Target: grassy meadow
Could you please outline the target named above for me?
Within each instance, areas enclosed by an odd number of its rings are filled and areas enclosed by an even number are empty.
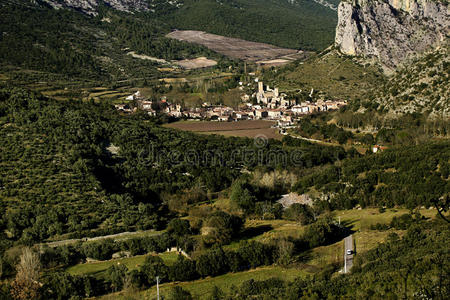
[[[293,268],[284,268],[277,266],[270,266],[253,269],[248,271],[227,274],[215,277],[209,277],[202,279],[189,282],[170,283],[160,284],[160,295],[166,297],[169,295],[171,289],[175,286],[180,286],[184,289],[190,291],[194,299],[207,299],[207,298],[215,285],[224,291],[228,291],[248,280],[252,279],[257,280],[264,280],[275,277],[286,280],[292,280],[300,276],[305,276],[310,273],[305,269],[295,267]],[[148,290],[137,293],[134,291],[124,291],[120,293],[107,295],[99,298],[103,300],[121,299],[156,299],[156,286]],[[128,293],[132,294],[131,298]]]
[[[140,267],[144,262],[147,256],[151,255],[153,254],[148,254],[144,255],[140,255],[128,258],[112,259],[113,260],[95,262],[80,264],[67,268],[66,271],[73,275],[89,275],[100,276],[111,266],[115,264],[119,265],[122,264],[126,266],[130,270],[136,269]],[[163,260],[167,265],[172,265],[177,259],[179,255],[175,252],[168,252],[164,253],[158,254]]]

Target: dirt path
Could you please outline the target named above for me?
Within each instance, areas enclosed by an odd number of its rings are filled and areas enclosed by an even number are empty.
[[[52,248],[67,245],[74,244],[78,242],[86,242],[102,240],[107,239],[123,240],[131,238],[137,235],[141,235],[144,234],[148,236],[155,236],[160,234],[162,233],[154,230],[148,230],[148,231],[126,232],[122,232],[120,233],[103,236],[94,237],[92,238],[86,237],[78,239],[70,239],[59,241],[50,242],[46,243],[42,243],[41,245],[47,245],[47,246]]]
[[[328,142],[323,141],[315,139],[308,138],[291,134],[289,133],[287,133],[285,134],[291,136],[289,137],[300,139],[314,143],[316,143],[331,146],[340,146],[339,144]]]

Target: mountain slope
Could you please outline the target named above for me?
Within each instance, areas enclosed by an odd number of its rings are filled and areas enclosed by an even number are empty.
[[[449,88],[450,64],[450,51],[448,45],[443,46],[424,55],[405,67],[398,70],[385,84],[382,88],[376,89],[375,100],[381,105],[380,109],[393,114],[418,113],[426,113],[435,118],[450,119],[450,92]]]
[[[189,58],[198,56],[221,57],[203,47],[173,40],[163,37],[171,30],[168,26],[142,15],[132,15],[105,7],[101,9],[99,16],[91,17],[72,10],[61,9],[57,10],[45,6],[28,4],[18,1],[0,2],[0,18],[9,22],[0,22],[0,68],[6,73],[17,70],[21,70],[28,74],[30,70],[54,74],[65,77],[86,80],[93,80],[112,81],[145,78],[150,79],[158,76],[157,64],[148,60],[138,60],[126,54],[131,51],[168,60]],[[48,75],[40,74],[36,81],[42,80]]]
[[[297,48],[305,50],[313,50],[324,49],[332,43],[337,20],[335,11],[310,0],[299,0],[292,2],[284,0],[240,0],[224,1],[202,0],[195,1],[191,0],[185,0],[181,7],[161,15],[163,20],[167,21],[173,28],[182,29],[194,29],[222,35],[260,42],[264,42],[287,48]]]
[[[41,0],[42,2],[47,3],[51,6],[56,9],[65,8],[72,8],[83,12],[90,15],[97,15],[99,7],[102,3],[102,2],[106,5],[118,10],[130,12],[135,11],[148,11],[149,7],[147,1],[143,0],[105,0],[101,1],[97,0]]]
[[[302,62],[297,62],[273,71],[265,70],[263,76],[265,81],[270,82],[270,86],[278,86],[282,89],[287,90],[303,90],[302,94],[307,96],[303,100],[310,100],[308,96],[312,88],[314,91],[312,101],[321,97],[345,100],[355,100],[367,98],[367,92],[376,87],[382,84],[385,78],[377,66],[373,66],[360,61],[359,62],[348,56],[344,55],[335,49],[331,49],[318,55],[315,55]]]
[[[431,0],[356,0],[341,2],[339,6],[335,44],[342,53],[355,57],[359,60],[374,62],[383,65],[385,72],[392,75],[382,88],[374,87],[372,94],[368,96],[369,100],[380,104],[379,111],[396,115],[410,113],[423,113],[430,114],[434,118],[448,118],[450,109],[448,85],[449,75],[449,58],[448,39],[450,31],[450,19],[447,1]]]
[[[337,26],[335,43],[342,52],[349,55],[363,56],[370,59],[374,58],[388,68],[395,69],[399,64],[412,57],[427,50],[432,46],[436,47],[444,41],[449,34],[450,20],[447,1],[423,0],[349,0],[340,2],[338,14],[339,21]]]
[[[54,8],[71,8],[93,16],[98,15],[104,5],[121,11],[132,12],[143,12],[153,18],[157,18],[160,22],[169,24],[174,29],[186,29],[199,30],[227,36],[241,38],[254,41],[270,43],[281,47],[298,48],[305,50],[314,50],[323,49],[332,44],[337,17],[334,1],[294,0],[224,0],[220,1],[212,0],[178,0],[174,1],[154,0],[107,0],[103,1],[93,0],[44,0]]]
[[[335,45],[337,49],[332,49],[299,64],[288,66],[276,72],[265,72],[265,79],[276,85],[292,88],[312,89],[329,97],[337,97],[353,101],[355,112],[363,104],[359,111],[363,113],[374,109],[386,117],[393,118],[410,113],[424,114],[436,120],[447,120],[450,116],[449,87],[449,60],[448,33],[450,21],[448,14],[448,2],[444,1],[414,0],[394,1],[377,0],[369,1],[340,2]]]

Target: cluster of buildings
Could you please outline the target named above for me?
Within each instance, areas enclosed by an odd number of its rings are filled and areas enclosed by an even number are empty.
[[[164,97],[156,103],[152,101],[145,100],[138,92],[128,97],[127,100],[135,100],[139,109],[146,111],[151,115],[155,115],[160,112],[176,118],[203,119],[214,121],[221,121],[225,122],[230,121],[253,120],[273,120],[278,121],[278,127],[287,127],[292,126],[295,120],[303,115],[319,112],[338,109],[346,105],[346,101],[327,101],[319,100],[316,102],[305,101],[297,104],[295,100],[288,99],[286,94],[278,92],[278,88],[272,89],[269,87],[264,88],[263,82],[258,82],[258,91],[251,96],[245,95],[241,98],[243,103],[238,110],[222,105],[210,105],[204,102],[201,107],[193,108],[185,108],[178,104],[172,104]],[[117,109],[128,113],[126,105],[116,105]],[[256,98],[256,105],[249,100]]]

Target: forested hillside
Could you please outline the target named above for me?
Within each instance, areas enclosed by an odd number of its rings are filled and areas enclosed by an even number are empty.
[[[450,102],[449,104],[450,93],[448,85],[450,73],[450,61],[449,56],[450,50],[448,44],[446,44],[433,51],[417,58],[408,65],[398,70],[388,82],[380,89],[374,90],[372,98],[374,102],[379,103],[379,110],[392,114],[401,115],[408,113],[420,113],[429,114],[434,118],[448,119],[450,116]]]
[[[219,34],[274,44],[280,46],[309,50],[323,49],[332,42],[336,17],[335,12],[312,1],[304,1],[293,4],[283,1],[242,1],[221,3],[209,0],[195,1],[188,0],[179,5],[174,5],[167,3],[154,3],[154,9],[149,11],[129,13],[116,10],[104,5],[99,5],[96,9],[96,15],[87,15],[71,9],[55,9],[40,2],[5,1],[0,4],[0,18],[9,21],[0,23],[0,62],[1,72],[18,83],[36,78],[47,78],[51,81],[73,79],[85,81],[99,80],[112,84],[130,79],[148,81],[162,76],[156,67],[161,66],[152,60],[137,59],[126,54],[133,52],[169,61],[206,56],[219,61],[219,68],[230,62],[220,55],[200,46],[164,37],[173,29],[197,29]],[[30,71],[44,72],[36,74]]]
[[[274,140],[261,148],[250,139],[201,136],[186,132],[167,129],[157,126],[159,120],[140,113],[130,116],[121,116],[108,103],[59,102],[19,89],[9,89],[1,90],[0,107],[0,130],[2,135],[0,157],[1,170],[0,189],[1,204],[4,211],[1,224],[13,240],[29,244],[57,235],[72,233],[76,236],[87,235],[101,235],[107,232],[164,227],[168,216],[162,198],[163,194],[182,194],[201,185],[203,194],[220,191],[230,186],[242,169],[253,169],[261,164],[269,168],[297,166],[303,168],[330,163],[346,156],[342,148],[331,148],[306,143],[293,147]],[[201,201],[204,197],[195,198],[195,192],[190,202]]]
[[[332,44],[334,37],[337,16],[336,12],[313,1],[307,0],[292,1],[282,0],[240,0],[222,1],[202,0],[198,1],[184,0],[179,8],[172,8],[168,12],[156,13],[161,21],[169,23],[173,29],[191,29],[200,30],[212,33],[254,41],[263,42],[283,47],[307,50],[321,50]]]
[[[264,281],[250,280],[244,282],[230,293],[214,290],[211,296],[220,295],[217,299],[311,299],[334,299],[338,298],[353,299],[395,299],[399,298],[408,299],[446,299],[449,293],[450,276],[448,259],[450,258],[448,253],[449,235],[448,223],[420,220],[410,226],[405,236],[401,238],[396,234],[390,234],[385,243],[381,244],[376,248],[358,257],[350,275],[333,276],[333,269],[323,271],[320,275],[309,278],[299,278],[291,282],[273,278]]]
[[[165,229],[154,236],[141,236],[121,240],[107,239],[52,248],[41,247],[40,262],[46,271],[44,276],[36,276],[42,286],[26,287],[47,299],[67,299],[73,295],[86,297],[119,291],[131,285],[137,290],[152,287],[157,273],[164,283],[187,281],[265,266],[291,264],[294,255],[301,260],[314,248],[335,243],[350,233],[350,229],[337,223],[329,212],[337,209],[363,207],[407,207],[411,209],[436,206],[441,212],[447,210],[449,189],[449,144],[445,141],[415,146],[394,147],[381,153],[360,156],[353,148],[346,152],[342,147],[323,146],[288,137],[281,141],[269,140],[262,143],[249,139],[199,135],[161,127],[160,123],[170,121],[162,117],[151,117],[144,113],[121,115],[109,104],[77,101],[56,101],[25,90],[12,87],[3,87],[0,92],[0,135],[4,137],[0,141],[0,192],[2,215],[0,221],[0,243],[2,278],[6,278],[5,299],[21,290],[20,269],[13,270],[19,256],[12,249],[47,241],[103,235],[126,231]],[[445,267],[448,225],[439,220],[427,221],[417,214],[393,219],[390,224],[379,224],[372,230],[411,229],[402,241],[392,234],[387,244],[358,258],[351,276],[333,277],[338,265],[331,264],[312,280],[303,278],[291,283],[278,280],[262,282],[250,281],[222,296],[237,299],[266,294],[281,299],[296,299],[301,295],[325,298],[331,292],[347,297],[372,295],[413,294],[445,295],[446,268],[440,274],[438,267]],[[124,251],[130,255],[144,255],[150,252],[161,252],[177,245],[195,255],[191,260],[179,256],[170,265],[151,255],[131,272],[126,266],[112,265],[100,276],[75,276],[52,268],[66,268],[90,259],[109,260],[116,254]],[[267,227],[255,228],[255,233],[243,231],[244,217],[276,222],[282,219],[298,222],[303,228],[293,236],[252,241],[245,241],[246,234],[252,236]],[[315,193],[312,206],[297,204],[285,210],[275,200],[289,190]],[[220,206],[204,205],[216,201],[218,193],[224,193],[230,204],[238,207],[234,214],[220,210]],[[262,183],[263,177],[289,173],[295,186],[285,182]],[[391,280],[377,280],[377,274],[392,276]],[[221,249],[234,241],[242,239],[231,248]],[[395,256],[396,269],[387,266]],[[397,282],[405,283],[399,290]],[[187,220],[178,217],[188,214]],[[324,282],[333,282],[332,288]]]
[[[364,157],[346,160],[339,166],[334,166],[317,172],[303,178],[297,183],[296,190],[301,194],[312,188],[321,191],[329,197],[329,201],[324,201],[322,205],[329,206],[333,209],[340,208],[351,208],[359,205],[363,207],[376,205],[389,207],[400,206],[405,206],[411,209],[421,205],[430,206],[442,196],[450,193],[449,176],[449,166],[450,152],[449,141],[438,143],[433,143],[410,147],[394,147],[376,155],[365,155]]]
[[[0,18],[9,21],[0,23],[0,66],[4,72],[14,71],[18,68],[23,71],[31,70],[54,74],[64,78],[74,78],[78,80],[100,80],[113,82],[133,78],[143,78],[150,79],[155,78],[160,74],[156,69],[158,64],[149,60],[138,60],[126,54],[131,51],[167,60],[190,58],[199,56],[222,57],[203,47],[178,41],[163,37],[170,31],[170,27],[146,15],[132,15],[113,10],[102,6],[97,17],[88,16],[72,10],[57,10],[43,6],[31,5],[26,5],[19,2],[10,1],[0,3]],[[45,74],[40,74],[40,78],[45,78]]]

